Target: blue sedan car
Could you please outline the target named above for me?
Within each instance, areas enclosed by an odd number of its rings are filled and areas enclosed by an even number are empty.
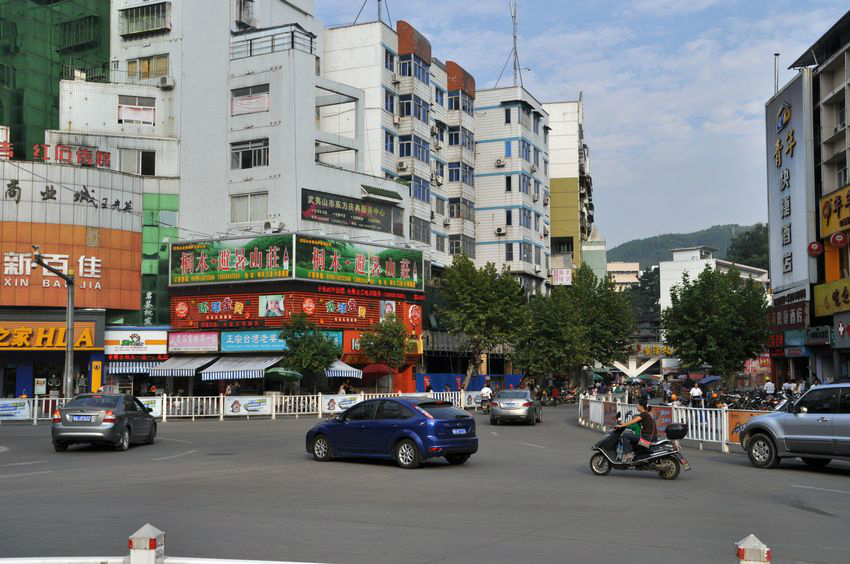
[[[422,461],[430,458],[443,457],[452,465],[464,464],[478,449],[474,418],[467,412],[455,407],[449,402],[435,400],[428,398],[388,398],[365,401],[353,406],[334,418],[316,425],[306,434],[306,449],[316,460],[326,461],[332,458],[361,457],[393,459],[403,468],[410,469],[418,467]]]

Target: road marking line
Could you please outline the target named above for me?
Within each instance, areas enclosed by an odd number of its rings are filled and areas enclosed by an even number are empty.
[[[41,474],[52,473],[52,471],[41,471],[37,472],[34,472],[18,474],[6,475],[0,475],[0,478],[19,477],[24,476],[38,475]]]
[[[0,447],[0,453],[5,452],[9,450],[9,447],[1,446]]]
[[[176,442],[187,444],[193,444],[195,443],[189,441],[177,439],[162,437],[157,437],[157,440],[171,441]]]
[[[832,493],[839,493],[843,494],[850,495],[850,491],[822,488],[810,486],[792,484],[791,486],[796,488],[813,490]]]
[[[524,442],[520,442],[520,444],[531,447],[544,449],[547,448],[547,447],[531,443]]]
[[[153,459],[153,461],[161,461],[175,458],[183,456],[197,452],[196,450],[191,450],[181,453],[165,457]]]
[[[0,467],[18,466],[22,466],[36,464],[47,462],[42,460],[43,461],[35,461],[23,462],[11,463],[0,465]]]
[[[494,436],[499,436],[497,432],[493,431],[491,431],[491,434]]]

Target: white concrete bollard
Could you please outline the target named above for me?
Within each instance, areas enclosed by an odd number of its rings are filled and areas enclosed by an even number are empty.
[[[737,555],[739,564],[743,564],[766,563],[771,561],[771,552],[769,548],[754,535],[751,534],[736,543]]]
[[[128,546],[130,550],[129,559],[129,564],[156,564],[159,558],[160,563],[164,557],[164,532],[160,530],[148,523],[134,533],[129,537]]]

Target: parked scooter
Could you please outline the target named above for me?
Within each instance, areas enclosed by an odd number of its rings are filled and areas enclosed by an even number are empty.
[[[667,439],[658,441],[652,444],[648,450],[638,447],[634,459],[628,462],[622,462],[618,450],[623,429],[615,429],[604,436],[593,448],[595,452],[590,459],[590,468],[594,475],[605,476],[613,469],[622,470],[640,470],[657,472],[660,478],[670,480],[677,479],[682,469],[690,471],[690,465],[680,451],[679,447],[673,442],[684,438],[687,433],[687,425],[674,423],[667,426],[666,433]]]

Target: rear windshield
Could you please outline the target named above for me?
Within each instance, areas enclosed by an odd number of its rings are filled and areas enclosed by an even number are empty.
[[[506,391],[504,392],[499,392],[496,397],[503,398],[528,398],[528,392],[522,391]]]
[[[65,405],[64,407],[77,408],[113,409],[117,407],[120,397],[110,396],[88,396],[75,398]]]
[[[445,402],[435,403],[421,403],[417,405],[419,407],[427,412],[436,419],[454,419],[470,417],[470,416],[467,412],[456,407],[450,403]]]

